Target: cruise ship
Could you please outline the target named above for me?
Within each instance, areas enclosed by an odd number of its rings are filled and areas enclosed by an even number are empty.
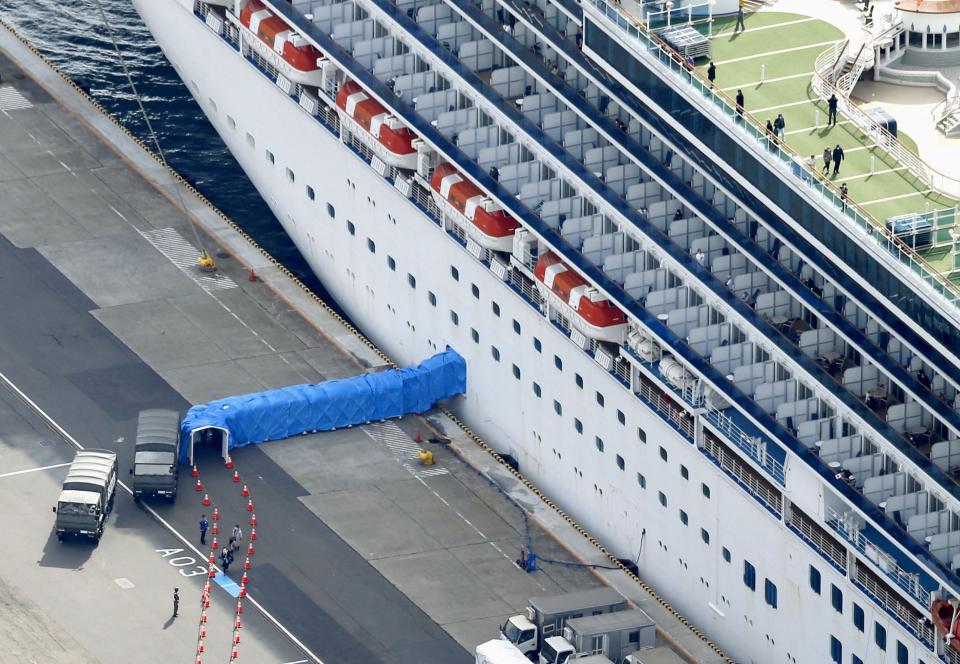
[[[613,0],[132,0],[190,92],[329,292],[364,332],[400,363],[413,363],[449,345],[468,360],[468,393],[452,405],[459,415],[617,556],[635,561],[643,578],[738,662],[801,664],[959,664],[960,630],[960,410],[960,235],[955,229],[960,182],[920,158],[894,122],[872,113],[850,94],[859,79],[944,87],[934,111],[941,148],[958,124],[956,90],[937,63],[960,60],[960,8],[952,1],[853,4],[819,0],[809,5],[837,7],[859,21],[854,38],[817,17],[757,10],[736,26],[737,0],[653,2]],[[820,161],[837,144],[846,150],[839,175]]]

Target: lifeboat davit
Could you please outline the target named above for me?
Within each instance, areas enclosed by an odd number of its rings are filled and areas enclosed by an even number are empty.
[[[566,313],[573,326],[586,336],[593,339],[620,343],[624,340],[627,329],[626,319],[622,311],[601,295],[597,289],[590,286],[579,274],[572,270],[554,253],[549,252],[540,257],[535,267],[535,275],[541,288],[553,296],[552,301],[558,300],[567,309]]]
[[[240,13],[240,24],[257,38],[247,40],[248,44],[292,82],[314,86],[320,86],[322,82],[322,75],[318,61],[323,58],[323,53],[307,42],[305,38],[294,30],[280,17],[275,15],[257,0],[248,0],[242,7]]]
[[[514,234],[519,225],[514,219],[501,209],[495,209],[495,204],[475,185],[461,176],[455,167],[445,162],[436,168],[431,178],[431,184],[434,198],[441,209],[449,210],[469,223],[464,224],[468,235],[484,248],[504,252],[511,252]]]
[[[931,617],[935,628],[940,635],[945,636],[949,636],[952,640],[960,639],[960,617],[954,622],[954,613],[956,609],[948,600],[936,600],[932,603],[931,610]]]
[[[341,120],[349,126],[359,127],[359,136],[384,163],[402,169],[415,170],[417,166],[417,152],[412,143],[418,136],[404,126],[402,122],[390,114],[384,106],[370,96],[355,81],[346,81],[337,93],[336,102]]]

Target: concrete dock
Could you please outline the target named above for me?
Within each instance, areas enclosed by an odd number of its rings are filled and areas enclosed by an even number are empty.
[[[9,565],[0,566],[0,625],[18,624],[19,662],[180,662],[194,650],[202,579],[185,575],[172,560],[190,558],[204,564],[196,524],[204,508],[184,471],[177,503],[138,507],[123,493],[99,547],[56,543],[50,509],[76,443],[118,451],[124,480],[132,461],[132,443],[138,410],[159,407],[185,411],[190,405],[233,394],[354,375],[386,365],[386,359],[158,162],[12,33],[0,26],[0,333],[0,504],[16,521]],[[522,609],[528,597],[609,583],[645,609],[662,626],[662,638],[690,661],[719,662],[724,658],[663,604],[619,569],[596,547],[445,415],[436,412],[429,425],[451,439],[449,447],[414,441],[428,423],[412,418],[244,448],[233,456],[256,501],[258,538],[242,643],[242,662],[470,662],[474,645],[496,636],[496,625]],[[225,528],[248,519],[237,489],[214,449],[197,451],[204,488],[221,508]],[[213,593],[209,631],[219,630],[210,661],[226,659],[234,599],[217,585]],[[528,542],[544,557],[565,562],[528,575],[513,562]],[[196,271],[197,241],[218,258],[215,276]],[[180,583],[183,622],[170,622],[170,595]],[[439,463],[427,469],[416,462],[416,451],[425,446],[433,450]],[[53,639],[63,654],[50,655]]]

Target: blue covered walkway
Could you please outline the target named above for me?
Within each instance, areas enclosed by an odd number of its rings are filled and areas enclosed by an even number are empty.
[[[310,432],[325,431],[427,411],[439,400],[464,393],[466,388],[466,362],[457,352],[449,348],[415,367],[365,374],[350,378],[315,384],[303,384],[267,391],[225,398],[191,407],[181,425],[180,464],[192,464],[194,442],[215,442],[222,445],[224,454],[233,449]]]

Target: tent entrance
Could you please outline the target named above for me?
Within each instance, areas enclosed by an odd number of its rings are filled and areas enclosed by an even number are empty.
[[[206,426],[191,431],[189,438],[189,465],[195,464],[195,450],[198,455],[202,455],[206,450],[214,451],[219,448],[221,456],[225,462],[228,455],[229,433],[229,429],[213,426]]]

